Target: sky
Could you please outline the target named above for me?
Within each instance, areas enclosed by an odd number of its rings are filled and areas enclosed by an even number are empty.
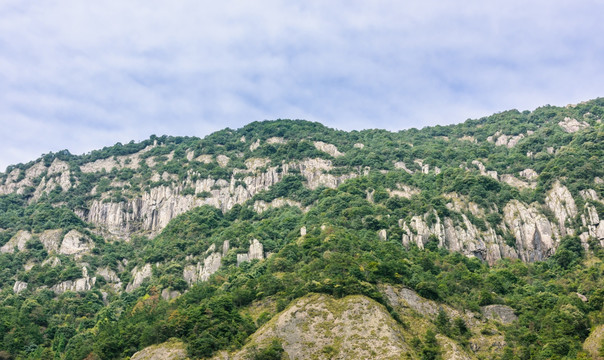
[[[283,118],[317,121],[331,127],[346,130],[373,128],[395,130],[456,123],[510,109],[531,110],[546,104],[562,106],[604,96],[604,2],[585,0],[483,1],[463,0],[281,1],[129,0],[85,1],[77,0],[0,0],[0,173],[10,164],[25,163],[47,153],[67,149],[75,155],[121,142],[141,141],[153,134],[204,136],[226,127],[239,128],[253,121]]]

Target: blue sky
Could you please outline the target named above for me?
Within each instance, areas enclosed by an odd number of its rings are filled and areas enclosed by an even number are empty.
[[[308,119],[341,129],[385,128],[391,130],[455,123],[509,109],[530,110],[545,104],[564,105],[604,96],[604,1],[513,1],[435,1],[253,1],[141,0],[92,2],[75,0],[0,0],[0,172],[8,165],[32,160],[44,153],[66,149],[78,154],[119,142],[145,139],[152,134],[203,136],[225,127],[238,128],[252,121],[279,118]]]

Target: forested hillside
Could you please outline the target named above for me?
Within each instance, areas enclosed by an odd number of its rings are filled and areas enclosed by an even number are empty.
[[[151,354],[164,359],[170,351],[176,358],[257,359],[345,359],[350,358],[421,359],[604,359],[604,124],[604,98],[565,107],[544,106],[533,111],[508,111],[455,125],[389,132],[384,130],[340,131],[302,120],[257,121],[237,130],[225,129],[203,138],[156,136],[139,143],[119,144],[83,155],[73,155],[66,151],[47,154],[29,163],[10,166],[0,177],[0,359],[140,359]]]

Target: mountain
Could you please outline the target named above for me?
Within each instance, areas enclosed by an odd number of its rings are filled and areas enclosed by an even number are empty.
[[[47,154],[30,163],[11,166],[0,177],[0,358],[62,359],[189,356],[193,358],[320,358],[503,359],[598,358],[602,339],[604,250],[604,98],[565,107],[544,106],[531,112],[511,110],[459,124],[391,132],[383,130],[338,131],[313,122],[286,120],[255,122],[237,130],[225,129],[203,138],[156,136],[139,143],[119,144],[79,156],[65,151]]]

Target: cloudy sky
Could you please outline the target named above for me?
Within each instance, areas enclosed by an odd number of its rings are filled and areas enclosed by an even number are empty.
[[[455,123],[508,109],[531,110],[544,104],[563,105],[604,96],[604,2],[599,0],[465,1],[410,0],[404,1],[289,1],[111,0],[98,2],[75,0],[0,0],[0,172],[8,165],[32,160],[44,153],[66,149],[78,154],[119,142],[144,139],[153,134],[204,136],[223,127],[238,128],[254,120],[285,118],[314,120],[339,129],[385,128],[391,130]]]

